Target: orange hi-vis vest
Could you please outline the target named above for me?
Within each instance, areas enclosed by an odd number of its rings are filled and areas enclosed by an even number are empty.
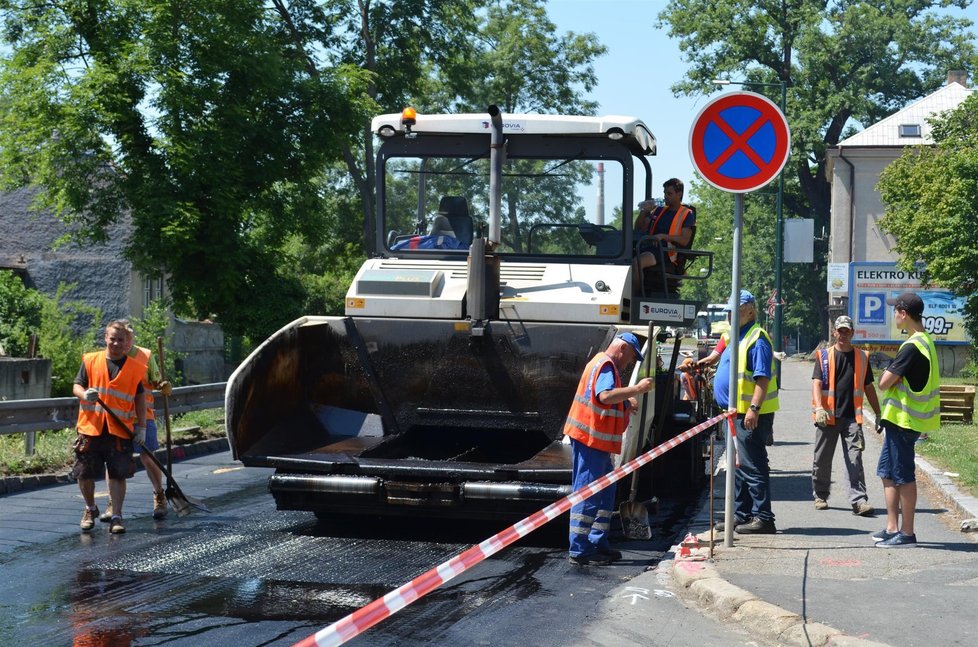
[[[131,439],[131,431],[136,421],[135,400],[139,384],[145,373],[147,367],[135,358],[128,358],[116,377],[110,381],[107,363],[106,351],[98,351],[83,355],[83,361],[88,377],[88,387],[98,389],[100,399],[124,422],[128,425],[129,430],[123,429],[115,419],[104,411],[101,405],[81,399],[77,424],[77,431],[83,435],[96,436],[101,434],[103,427],[107,424],[110,434],[127,440]]]
[[[146,407],[146,417],[147,421],[155,420],[154,402],[154,398],[153,394],[154,386],[149,380],[149,366],[151,358],[151,351],[147,348],[136,346],[138,360],[146,366],[147,368],[142,381]]]
[[[611,364],[614,377],[614,388],[620,388],[620,377],[610,357],[601,351],[593,357],[584,370],[564,427],[564,434],[591,448],[616,454],[621,452],[622,440],[627,421],[627,415],[625,401],[614,404],[602,404],[594,391],[595,383],[602,368],[607,364]]]
[[[836,365],[835,358],[836,351],[834,347],[819,350],[819,360],[821,368],[822,380],[821,404],[813,402],[814,408],[824,408],[829,414],[828,424],[835,424]],[[854,365],[853,403],[856,421],[860,426],[863,422],[862,411],[865,378],[868,364],[868,354],[862,350],[854,348]],[[815,415],[813,410],[813,420]]]
[[[690,208],[684,205],[680,205],[675,214],[669,228],[668,235],[673,236],[679,236],[682,230],[682,226],[687,214],[691,212]],[[657,207],[654,213],[649,227],[647,233],[652,235],[659,220],[666,212],[668,208],[664,206],[662,207]],[[678,252],[672,251],[667,254],[671,262],[674,264],[678,262]],[[675,250],[675,245],[671,242],[667,244]]]

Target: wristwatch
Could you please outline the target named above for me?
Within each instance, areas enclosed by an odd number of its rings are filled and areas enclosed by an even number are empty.
[[[759,412],[760,408],[758,405],[752,403],[751,405],[750,403],[749,409],[754,412]]]

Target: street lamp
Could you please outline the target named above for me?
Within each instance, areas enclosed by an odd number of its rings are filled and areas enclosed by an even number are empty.
[[[784,168],[779,174],[776,198],[775,285],[775,313],[772,334],[775,352],[782,351],[783,298],[782,289],[782,277],[784,234],[783,209],[784,179]],[[786,95],[787,81],[769,82],[734,81],[723,79],[715,79],[711,82],[716,86],[737,85],[747,87],[779,87],[781,92],[779,106],[783,115],[786,110]],[[775,362],[775,371],[780,384],[781,372],[781,362]]]

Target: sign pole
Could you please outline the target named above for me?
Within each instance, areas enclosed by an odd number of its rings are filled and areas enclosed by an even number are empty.
[[[728,409],[736,407],[738,396],[738,385],[739,331],[740,327],[739,304],[741,286],[740,262],[742,254],[742,231],[744,204],[743,193],[735,193],[734,198],[734,207],[731,292],[729,305],[731,309],[731,325],[728,344],[730,355],[730,367],[728,391]],[[735,466],[735,441],[729,430],[728,422],[726,444],[725,514],[724,519],[724,546],[733,547],[734,523]]]

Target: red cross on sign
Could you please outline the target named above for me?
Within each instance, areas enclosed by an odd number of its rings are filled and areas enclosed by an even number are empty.
[[[790,131],[784,115],[776,105],[764,96],[749,92],[735,92],[722,95],[705,106],[696,117],[691,130],[689,146],[691,159],[696,169],[707,182],[723,190],[736,193],[746,193],[762,187],[771,181],[780,172],[787,160],[790,148]]]

